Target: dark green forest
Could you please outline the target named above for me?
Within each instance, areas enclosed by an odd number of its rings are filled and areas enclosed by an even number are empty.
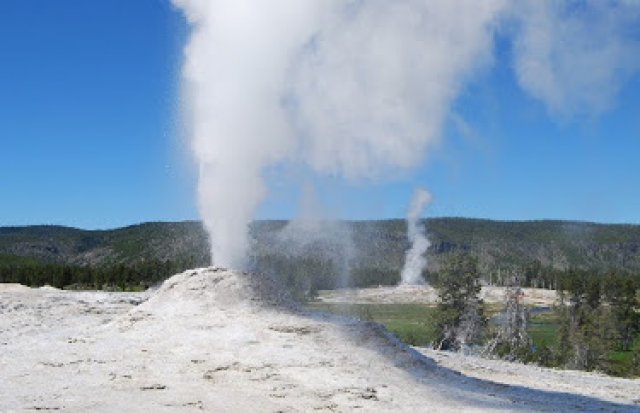
[[[196,262],[189,260],[142,260],[134,263],[122,264],[80,265],[52,263],[45,263],[33,260],[17,260],[13,257],[9,258],[0,256],[0,282],[21,284],[34,287],[48,285],[62,289],[78,289],[134,291],[144,290],[158,283],[175,274],[190,268],[197,267]]]
[[[152,284],[186,268],[208,266],[210,262],[207,236],[200,222],[185,222],[147,223],[118,229],[92,231],[56,226],[0,227],[0,282],[22,282],[28,285],[83,286],[90,288],[121,286],[133,288]],[[435,218],[424,220],[432,246],[428,250],[430,272],[423,275],[432,282],[437,282],[439,266],[449,255],[462,252],[476,258],[483,284],[504,285],[515,275],[522,277],[522,286],[556,288],[560,278],[570,270],[586,271],[599,277],[610,272],[631,275],[640,273],[640,225],[615,225],[560,221],[509,222],[459,218]],[[404,220],[328,222],[301,230],[285,221],[256,221],[251,226],[250,266],[256,271],[277,274],[297,290],[311,292],[317,290],[351,286],[392,285],[397,283],[405,252],[409,248]]]

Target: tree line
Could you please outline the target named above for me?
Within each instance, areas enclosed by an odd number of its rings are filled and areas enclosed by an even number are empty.
[[[463,254],[452,254],[441,267],[436,285],[438,294],[435,349],[456,350],[474,347],[485,354],[547,366],[599,371],[622,376],[640,376],[640,281],[638,277],[613,272],[603,275],[598,275],[585,271],[571,270],[558,275],[557,283],[558,303],[551,314],[555,321],[557,339],[555,343],[534,343],[527,333],[528,310],[522,303],[522,294],[518,279],[514,278],[505,298],[505,307],[500,325],[491,329],[480,297],[481,279],[476,258]]]
[[[17,283],[32,287],[37,287],[48,285],[58,288],[78,289],[113,290],[143,290],[175,274],[200,265],[194,257],[172,260],[145,259],[134,263],[127,263],[103,264],[98,266],[51,263],[45,263],[34,261],[24,263],[0,262],[0,283]]]
[[[636,278],[610,273],[603,277],[596,277],[582,271],[571,271],[562,279],[558,290],[560,302],[555,311],[560,321],[559,341],[556,349],[546,352],[550,354],[545,362],[552,365],[557,364],[584,370],[598,370],[615,373],[621,367],[610,357],[614,354],[634,353],[635,374],[640,374],[640,302],[638,295],[640,284]]]

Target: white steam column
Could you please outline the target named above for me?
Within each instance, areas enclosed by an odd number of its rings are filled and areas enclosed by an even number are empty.
[[[312,179],[338,179],[349,184],[371,182],[401,176],[422,164],[426,152],[439,142],[453,102],[477,70],[486,67],[492,62],[494,28],[501,20],[507,3],[502,0],[472,1],[367,0],[363,1],[327,0],[171,0],[187,17],[191,32],[185,49],[182,81],[184,122],[198,168],[198,189],[199,211],[210,237],[214,265],[239,269],[245,267],[251,242],[247,226],[279,177],[272,176],[274,171],[309,170]]]
[[[427,264],[426,252],[430,244],[426,236],[426,230],[424,226],[420,224],[420,218],[428,205],[432,200],[431,194],[423,188],[417,188],[414,194],[406,217],[408,237],[412,247],[406,253],[405,262],[401,274],[401,285],[415,285],[424,284],[424,280],[422,277],[422,271],[426,268]]]

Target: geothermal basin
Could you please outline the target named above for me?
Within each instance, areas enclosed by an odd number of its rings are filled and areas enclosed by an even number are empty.
[[[233,412],[390,411],[424,412],[537,411],[639,411],[640,390],[638,381],[609,378],[595,374],[551,371],[531,366],[519,366],[526,370],[510,369],[509,364],[407,347],[378,325],[299,309],[269,277],[215,268],[186,271],[165,281],[159,288],[142,293],[76,292],[44,288],[34,289],[12,284],[0,285],[0,412],[47,411]],[[506,385],[510,375],[515,385]]]

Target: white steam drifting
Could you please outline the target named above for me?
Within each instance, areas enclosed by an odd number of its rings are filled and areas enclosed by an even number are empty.
[[[519,26],[513,36],[516,76],[522,88],[536,98],[544,102],[552,114],[562,116],[577,114],[599,114],[610,107],[622,86],[640,67],[640,1],[634,0],[606,1],[597,0],[575,1],[552,1],[529,0],[520,2],[509,11]]]
[[[430,244],[426,236],[425,226],[420,223],[420,219],[432,198],[431,194],[422,188],[417,188],[414,194],[406,217],[407,225],[407,232],[411,247],[406,253],[405,262],[401,274],[401,284],[408,285],[417,285],[425,283],[421,273],[426,268],[427,264],[426,252]]]
[[[638,20],[639,2],[581,2],[578,8],[573,2],[484,0],[173,0],[174,4],[184,11],[193,31],[185,52],[184,81],[194,153],[199,166],[199,207],[210,236],[214,261],[217,265],[243,267],[248,240],[247,224],[268,192],[262,175],[267,168],[287,162],[304,165],[315,173],[337,176],[352,181],[369,182],[421,164],[428,149],[437,143],[453,102],[475,73],[492,65],[494,38],[499,34],[513,37],[516,74],[522,87],[547,105],[552,112],[587,110],[598,111],[613,98],[622,81],[638,69],[637,42],[628,39]],[[584,40],[594,22],[600,23],[597,35]],[[593,70],[569,70],[597,62]]]

